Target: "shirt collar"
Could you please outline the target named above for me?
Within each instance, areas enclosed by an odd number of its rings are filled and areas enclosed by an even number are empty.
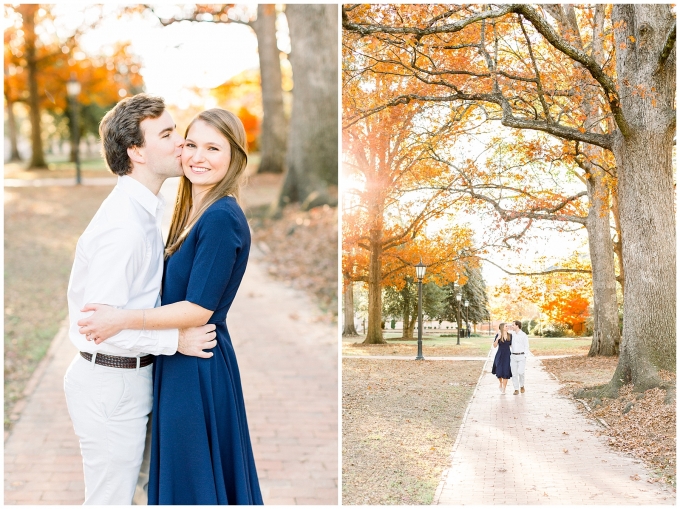
[[[162,209],[165,203],[163,197],[159,194],[155,195],[144,185],[135,179],[127,175],[123,176],[119,176],[117,186],[142,205],[152,216],[156,216],[158,211]]]

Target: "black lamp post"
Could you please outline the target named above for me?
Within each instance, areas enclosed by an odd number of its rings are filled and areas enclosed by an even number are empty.
[[[81,173],[79,149],[79,130],[77,110],[78,108],[78,102],[77,98],[81,91],[81,84],[75,79],[75,74],[71,74],[71,77],[66,85],[67,89],[67,94],[69,98],[71,114],[71,135],[72,141],[75,151],[76,177],[76,185],[81,185]]]
[[[470,338],[469,319],[469,300],[465,300],[464,305],[466,309],[466,337]]]
[[[423,333],[422,316],[422,280],[424,277],[426,270],[426,266],[421,262],[415,266],[416,272],[416,276],[418,280],[418,348],[416,360],[423,360],[424,358],[422,354],[422,337]]]
[[[457,345],[460,345],[460,335],[461,313],[460,307],[461,299],[461,295],[457,293],[456,298],[458,304],[457,315]]]

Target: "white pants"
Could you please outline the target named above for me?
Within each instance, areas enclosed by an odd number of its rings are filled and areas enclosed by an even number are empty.
[[[64,386],[68,409],[76,434],[79,438],[85,477],[85,504],[114,505],[130,505],[134,494],[144,450],[147,420],[152,407],[152,364],[138,370],[105,367],[87,361],[78,354],[69,367],[64,379]]]
[[[510,358],[511,362],[512,382],[515,390],[519,390],[521,386],[524,387],[525,379],[526,354],[517,355],[511,354]]]

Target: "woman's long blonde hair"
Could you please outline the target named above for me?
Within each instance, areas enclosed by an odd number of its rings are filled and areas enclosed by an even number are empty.
[[[510,338],[508,337],[509,335],[507,331],[505,329],[506,323],[500,323],[499,326],[499,341],[506,342],[504,341],[509,341]]]
[[[195,224],[208,207],[225,196],[233,196],[240,205],[240,192],[244,179],[244,171],[247,165],[247,141],[244,126],[237,116],[226,110],[219,108],[214,108],[199,113],[191,122],[185,131],[185,138],[195,122],[200,120],[211,126],[228,140],[231,150],[231,157],[229,167],[225,176],[221,181],[209,189],[199,208],[190,219],[190,213],[193,203],[191,182],[184,174],[180,178],[180,182],[165,252],[166,258],[177,251]]]

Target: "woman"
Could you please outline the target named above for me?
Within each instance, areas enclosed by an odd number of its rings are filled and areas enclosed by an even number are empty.
[[[216,324],[217,344],[202,358],[179,355],[156,357],[154,368],[154,398],[152,418],[152,440],[149,488],[149,504],[218,505],[252,505],[263,504],[250,441],[237,362],[226,325],[226,314],[235,296],[246,268],[250,244],[249,226],[237,200],[247,161],[245,130],[239,119],[230,112],[216,108],[199,113],[188,126],[181,160],[184,174],[181,180],[167,244],[161,307],[147,310],[124,310],[95,305],[85,306],[97,311],[81,322],[81,332],[90,333],[100,341],[124,329],[180,329],[210,323]]]
[[[510,355],[511,357],[510,346],[512,343],[512,335],[506,329],[506,324],[502,322],[499,326],[499,333],[495,336],[493,346],[498,348],[495,357],[492,369],[492,374],[495,374],[499,380],[501,394],[505,394],[507,384],[508,380],[512,378],[510,363]]]

